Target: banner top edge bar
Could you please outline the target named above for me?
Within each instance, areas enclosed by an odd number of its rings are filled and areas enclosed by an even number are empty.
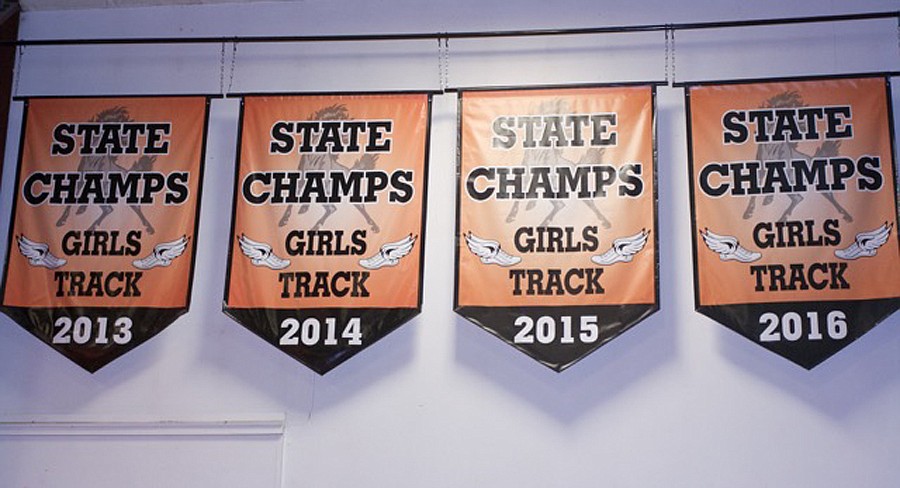
[[[537,29],[494,31],[362,34],[290,36],[237,36],[191,37],[123,38],[67,39],[42,39],[7,41],[0,41],[0,46],[53,46],[78,45],[155,44],[252,43],[328,42],[403,41],[445,39],[461,39],[579,35],[713,29],[744,27],[783,25],[805,23],[823,23],[900,18],[900,10],[863,13],[760,19],[660,24],[650,24],[560,29]]]
[[[443,93],[443,91],[438,89],[428,89],[414,90],[394,90],[352,91],[348,90],[344,91],[339,90],[331,91],[288,91],[266,92],[238,92],[228,93],[226,98],[261,97],[270,96],[274,97],[283,96],[348,96],[381,95],[417,95],[421,94],[428,95],[434,95]]]
[[[562,84],[534,85],[508,85],[486,86],[454,87],[448,88],[444,91],[448,93],[471,92],[498,91],[507,91],[518,90],[525,91],[529,90],[560,89],[599,88],[625,87],[632,86],[651,86],[655,87],[668,85],[666,81],[629,81],[625,82],[601,82]]]
[[[21,101],[39,99],[88,99],[111,98],[180,98],[203,97],[211,99],[221,99],[266,96],[312,96],[321,95],[340,96],[345,95],[349,96],[356,95],[386,95],[417,94],[434,95],[444,93],[440,90],[420,89],[422,90],[389,90],[367,91],[289,91],[267,92],[232,92],[225,94],[218,93],[214,94],[209,93],[147,94],[122,94],[82,95],[17,95],[12,97],[12,101]]]
[[[14,101],[21,101],[41,99],[90,99],[113,98],[205,98],[209,99],[222,98],[226,98],[221,94],[198,93],[184,94],[179,93],[177,94],[114,94],[92,95],[68,95],[64,94],[54,95],[17,95],[11,98]]]
[[[900,71],[881,71],[877,72],[845,73],[832,74],[806,75],[775,77],[740,78],[732,79],[675,82],[672,86],[678,88],[688,88],[696,86],[715,85],[723,85],[773,82],[771,83],[794,81],[813,81],[831,79],[866,78],[893,77],[900,76]]]

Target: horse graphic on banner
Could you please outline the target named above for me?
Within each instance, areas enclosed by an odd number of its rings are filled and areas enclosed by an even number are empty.
[[[128,173],[138,171],[144,172],[152,170],[157,157],[143,155],[128,169],[118,164],[118,156],[114,154],[83,156],[80,160],[76,171],[80,173]],[[109,109],[103,110],[91,118],[90,122],[102,123],[131,122],[127,108],[119,105]],[[101,213],[91,224],[87,230],[95,230],[115,210],[114,206],[107,204],[99,204]],[[139,205],[128,205],[139,218],[148,234],[153,234],[156,230],[143,213]],[[73,205],[67,205],[56,222],[57,228],[66,225]],[[88,204],[81,204],[76,207],[76,215],[82,215],[88,208]],[[84,184],[83,180],[79,180],[76,187],[76,193],[80,193]],[[104,193],[109,192],[109,181],[104,181],[103,186]]]
[[[838,155],[841,141],[826,141],[816,149],[812,156],[797,150],[797,142],[786,141],[782,142],[774,142],[758,144],[756,158],[761,163],[768,161],[783,161],[788,162],[799,159],[808,161],[812,159],[833,157]],[[772,97],[765,101],[762,108],[790,108],[803,107],[804,103],[801,96],[795,91],[787,91]],[[805,199],[801,193],[787,193],[789,203],[778,220],[780,223],[788,220],[795,208]],[[822,196],[829,201],[840,214],[846,222],[853,222],[853,216],[841,206],[832,192],[821,192]],[[752,218],[756,208],[757,196],[749,196],[748,204],[743,214],[745,220]],[[762,205],[768,205],[774,202],[774,195],[769,194],[763,198]],[[794,182],[793,175],[788,174],[788,180],[793,186]],[[766,128],[774,131],[774,121]]]
[[[538,147],[525,149],[520,165],[527,167],[548,167],[553,168],[563,166],[573,167],[586,164],[599,164],[602,160],[604,148],[591,148],[582,155],[577,163],[565,157],[559,147]],[[541,114],[561,114],[566,113],[564,101],[559,99],[539,104],[536,113]],[[567,204],[565,199],[550,199],[551,209],[540,225],[545,226],[549,225],[560,211],[564,209]],[[604,228],[611,228],[611,223],[597,207],[593,200],[581,200],[594,214]],[[515,200],[506,218],[506,223],[513,223],[518,215],[520,202]],[[537,204],[537,200],[529,200],[526,205],[526,211],[532,210]]]
[[[350,166],[339,163],[339,155],[331,152],[327,153],[304,154],[300,157],[298,169],[301,173],[312,171],[324,172],[326,175],[335,172],[347,174],[353,171],[363,171],[375,168],[379,155],[365,153]],[[346,106],[339,104],[323,107],[310,116],[310,120],[346,120],[350,118]],[[329,203],[322,203],[324,213],[313,225],[312,230],[319,230],[325,223],[338,209],[337,205]],[[352,204],[357,209],[373,232],[378,233],[381,229],[369,214],[363,204]],[[293,206],[289,203],[278,223],[279,228],[287,225],[290,220]],[[309,209],[309,204],[301,204],[298,210],[297,214],[305,214]]]

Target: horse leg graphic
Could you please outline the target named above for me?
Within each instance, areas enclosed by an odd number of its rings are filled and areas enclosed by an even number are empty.
[[[285,210],[285,211],[282,216],[278,223],[279,228],[280,227],[284,227],[288,222],[290,218],[292,207],[291,205],[288,205]]]
[[[796,194],[788,194],[789,200],[790,198],[790,203],[778,221],[783,222],[787,221],[790,215],[800,202],[804,199],[802,195]]]
[[[564,203],[557,201],[551,200],[550,202],[553,208],[541,224],[541,226],[546,226],[551,223],[556,214],[565,207]]]
[[[324,223],[337,209],[336,205],[330,204],[324,204],[323,207],[325,211],[324,215],[316,222],[312,228],[312,230],[318,230]]]
[[[756,196],[750,196],[747,206],[743,214],[742,218],[745,220],[752,218],[754,212],[756,207]]]
[[[584,203],[592,210],[596,217],[601,223],[601,224],[604,229],[608,229],[611,227],[611,223],[609,221],[600,211],[596,206],[594,202],[590,200],[585,200]]]
[[[518,200],[515,200],[512,207],[511,208],[509,213],[506,218],[506,223],[510,223],[514,222],[518,212],[519,202]]]
[[[380,232],[380,228],[377,224],[371,217],[368,213],[365,208],[362,204],[355,204],[354,206],[363,216],[373,232],[378,233]]]
[[[853,221],[852,215],[838,203],[833,193],[827,192],[822,194],[835,208],[841,215],[844,220],[849,223]]]
[[[65,225],[69,215],[71,208],[71,206],[66,206],[63,212],[59,218],[58,219],[55,225],[58,227],[64,226]]]
[[[136,205],[129,206],[138,216],[141,221],[145,227],[146,231],[151,235],[155,233],[155,230],[151,223],[147,220],[142,211],[140,207]]]
[[[105,218],[113,212],[113,207],[109,205],[100,205],[101,214],[90,226],[87,230],[93,230],[97,228],[102,222]]]

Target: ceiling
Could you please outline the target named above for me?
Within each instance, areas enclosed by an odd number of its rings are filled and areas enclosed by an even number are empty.
[[[18,1],[23,11],[38,11],[99,8],[139,7],[148,6],[171,5],[206,4],[231,3],[247,3],[253,1],[265,1],[263,0],[20,0]]]

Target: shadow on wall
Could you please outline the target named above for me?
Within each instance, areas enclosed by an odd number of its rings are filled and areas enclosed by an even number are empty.
[[[456,318],[456,356],[460,364],[492,380],[497,386],[505,389],[540,409],[560,423],[571,424],[587,413],[597,410],[599,405],[607,401],[613,401],[627,389],[640,384],[640,380],[674,360],[676,351],[676,329],[664,323],[664,315],[657,313],[625,332],[561,373],[557,373],[461,317]]]
[[[896,313],[866,334],[813,369],[809,371],[761,347],[720,325],[710,322],[710,326],[718,327],[719,354],[740,368],[757,376],[765,383],[776,387],[824,414],[836,419],[843,419],[852,415],[868,403],[877,402],[879,397],[878,392],[893,388],[900,379],[897,351],[900,351],[900,335],[897,328],[900,323],[900,316]]]

